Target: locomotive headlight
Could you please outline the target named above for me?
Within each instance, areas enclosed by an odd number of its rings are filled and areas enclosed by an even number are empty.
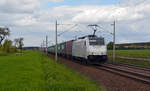
[[[92,51],[92,56],[94,54]]]

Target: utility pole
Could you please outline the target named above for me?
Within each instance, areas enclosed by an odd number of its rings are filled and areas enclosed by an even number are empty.
[[[56,35],[56,39],[55,52],[55,59],[57,62],[57,24],[58,26],[57,21],[56,19],[56,31],[55,29]]]
[[[42,51],[42,42],[40,46],[40,51]]]
[[[58,61],[58,56],[57,52],[58,44],[58,36],[59,36],[64,33],[64,32],[60,34],[57,34],[57,29],[58,25],[72,25],[70,24],[58,24],[56,19],[56,26],[55,24],[56,29],[55,27],[56,31],[55,29],[56,37],[55,41],[56,39],[55,51],[55,60]],[[76,24],[75,26],[77,26]]]
[[[43,39],[43,52],[45,52],[45,44]]]
[[[113,27],[113,63],[115,60],[115,55],[116,57],[115,50],[115,43],[116,39],[115,41],[116,37],[116,32],[115,34],[116,30],[115,32],[116,28],[116,23],[115,20],[113,24],[111,24]]]
[[[46,36],[46,54],[48,54],[48,36]]]

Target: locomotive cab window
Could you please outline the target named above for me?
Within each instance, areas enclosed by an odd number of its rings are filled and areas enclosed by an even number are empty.
[[[86,45],[86,40],[84,43],[85,47]]]
[[[89,41],[89,45],[104,45],[104,39],[92,39],[90,40]]]

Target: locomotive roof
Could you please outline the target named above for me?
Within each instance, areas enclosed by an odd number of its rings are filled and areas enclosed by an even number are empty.
[[[88,35],[86,36],[80,37],[77,39],[83,39],[87,37],[90,38],[96,37],[95,38],[98,36],[94,35]]]
[[[88,35],[83,37],[77,38],[79,39],[83,39],[87,37],[90,39],[105,39],[102,37],[98,37],[95,35]]]

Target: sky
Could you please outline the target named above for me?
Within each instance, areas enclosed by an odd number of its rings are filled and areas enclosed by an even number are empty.
[[[22,37],[24,38],[24,46],[40,46],[44,39],[45,41],[45,39],[46,34],[48,36],[49,44],[47,45],[51,45],[55,43],[55,21],[57,20],[59,25],[58,26],[58,35],[61,34],[58,38],[58,41],[61,42],[67,41],[75,38],[91,34],[93,33],[93,31],[89,26],[88,28],[88,24],[97,24],[102,28],[98,28],[97,35],[105,37],[105,38],[107,42],[112,41],[112,37],[111,33],[113,32],[113,26],[111,26],[111,25],[115,19],[116,23],[116,43],[149,42],[150,42],[150,28],[149,24],[150,20],[150,0],[0,0],[0,26],[3,27],[9,27],[11,31],[11,36],[10,34],[9,39],[14,40],[15,38]]]

